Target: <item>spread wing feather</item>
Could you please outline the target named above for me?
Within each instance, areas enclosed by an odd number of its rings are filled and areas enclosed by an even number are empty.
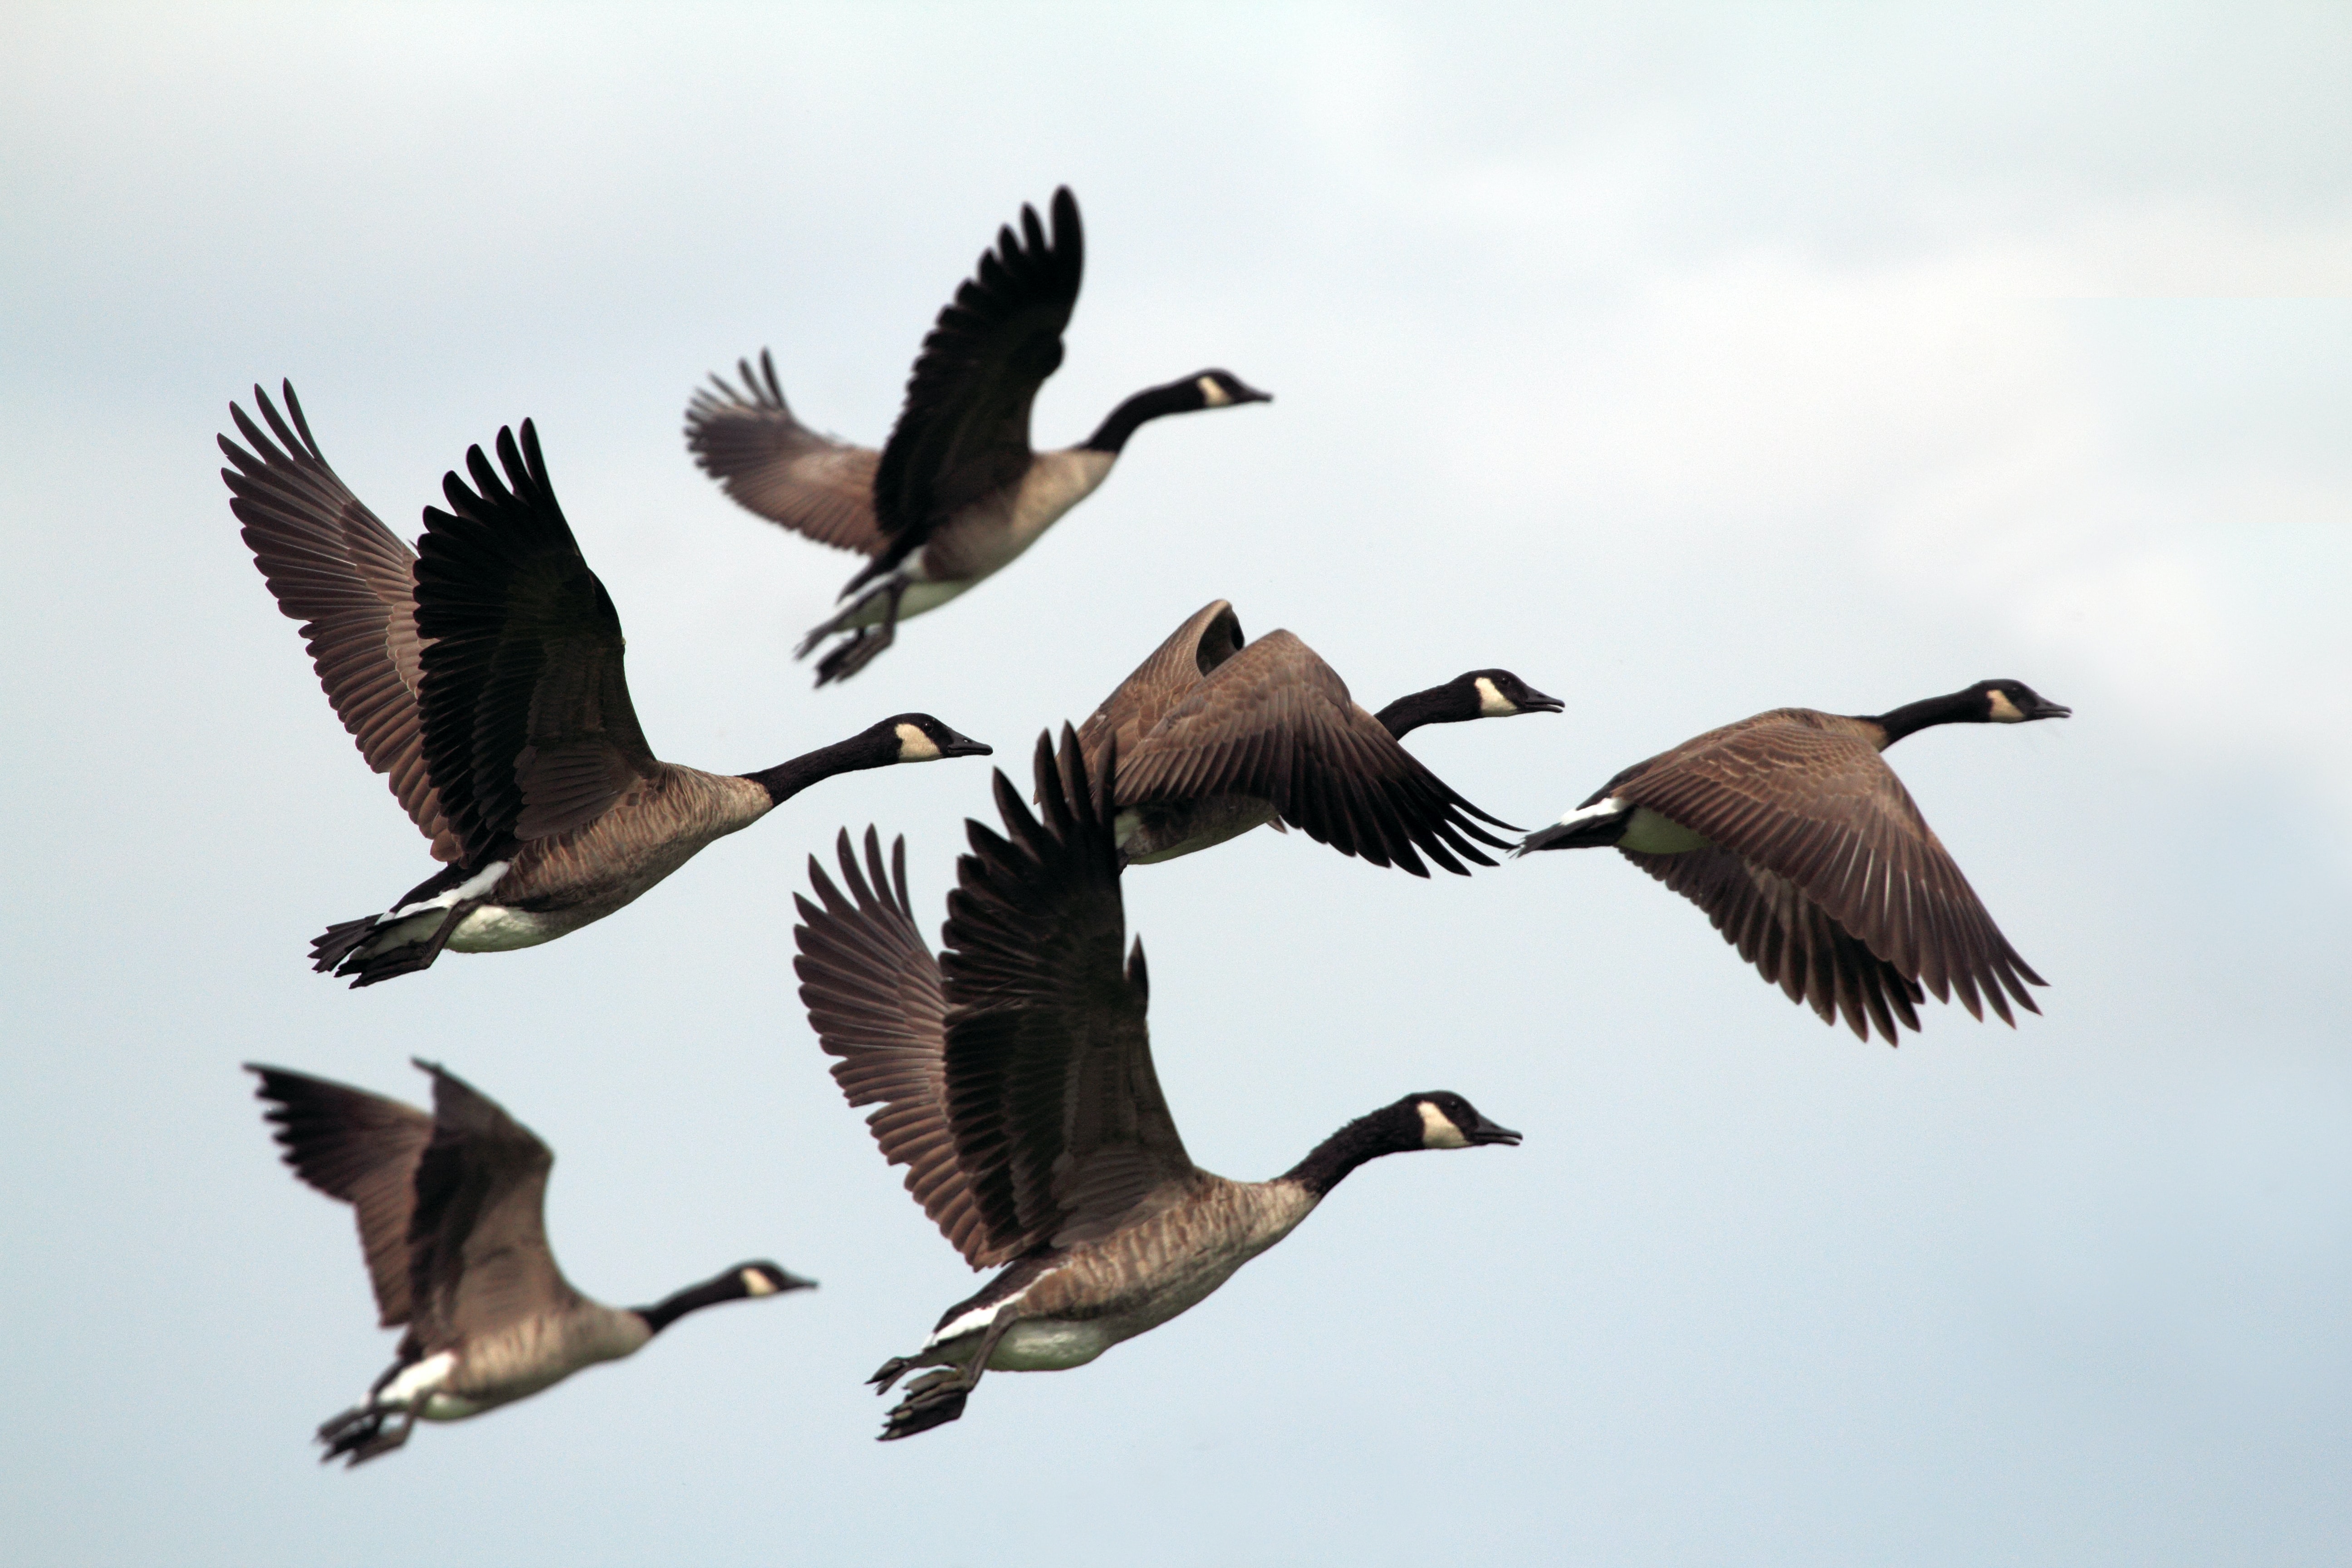
[[[888,542],[874,518],[874,483],[880,453],[820,435],[797,420],[783,396],[770,353],[763,349],[757,372],[747,360],[739,362],[742,390],[714,374],[711,386],[693,394],[687,415],[685,437],[699,466],[721,485],[730,498],[748,510],[822,543],[871,556],[881,553]]]
[[[941,962],[947,1004],[946,1103],[961,1164],[999,1256],[1013,1257],[1044,1244],[1068,1245],[1108,1234],[1141,1201],[1195,1174],[1155,1077],[1146,1027],[1148,980],[1139,943],[1127,951],[1111,806],[1115,755],[1091,778],[1074,733],[1065,726],[1058,764],[1048,738],[1041,735],[1034,769],[1042,815],[1034,818],[1001,771],[993,784],[1005,835],[967,823],[971,852],[960,858]]]
[[[1269,800],[1285,821],[1348,855],[1426,877],[1420,855],[1457,874],[1467,874],[1456,857],[1485,866],[1495,864],[1470,842],[1507,847],[1471,819],[1505,826],[1454,792],[1352,700],[1341,678],[1299,639],[1279,629],[1242,648],[1201,679],[1123,756],[1117,803],[1121,806],[1230,795]]]
[[[413,1106],[354,1088],[273,1067],[246,1064],[260,1080],[256,1096],[274,1105],[265,1118],[275,1125],[284,1161],[302,1181],[328,1195],[351,1204],[383,1328],[400,1326],[412,1317],[409,1241],[417,1166],[434,1132],[433,1119]]]
[[[1036,390],[1063,361],[1063,336],[1079,290],[1084,263],[1083,233],[1076,201],[1066,186],[1050,202],[1051,238],[1034,209],[1024,205],[1018,234],[1008,225],[935,321],[911,372],[901,413],[884,447],[875,475],[872,509],[888,548],[851,586],[896,565],[961,509],[1018,482],[1032,459],[1029,420]]]
[[[496,857],[513,840],[551,837],[593,821],[656,765],[630,702],[624,668],[625,641],[612,599],[580,553],[548,479],[535,428],[526,420],[519,447],[511,431],[502,429],[496,443],[505,483],[478,446],[467,452],[471,489],[453,471],[444,479],[450,510],[428,508],[416,574],[419,630],[426,637],[422,698],[426,760],[448,819],[463,837],[470,866]]]
[[[896,840],[887,875],[877,833],[869,826],[865,838],[866,868],[862,871],[845,830],[835,845],[845,895],[811,857],[811,881],[817,901],[796,896],[799,993],[824,1049],[835,1058],[832,1074],[852,1107],[879,1103],[866,1122],[888,1163],[908,1166],[905,1186],[973,1268],[987,1267],[1013,1257],[994,1244],[960,1166],[946,1109],[946,1008],[939,966],[915,925],[906,883],[904,838]]]
[[[312,436],[290,383],[283,384],[284,417],[258,385],[253,392],[268,434],[233,403],[232,416],[247,447],[221,436],[218,444],[232,466],[222,470],[245,541],[283,614],[299,621],[315,669],[332,706],[373,771],[387,775],[394,795],[444,862],[460,858],[461,839],[446,820],[426,764],[418,699],[422,679],[422,640],[418,630],[415,583],[415,556],[336,475]]]
[[[542,1204],[554,1156],[538,1138],[494,1102],[441,1068],[420,1060],[415,1064],[434,1079],[435,1110],[432,1136],[415,1170],[415,1206],[410,1227],[412,1335],[425,1344],[451,1344],[567,1305],[578,1298],[555,1264],[544,1233]]]

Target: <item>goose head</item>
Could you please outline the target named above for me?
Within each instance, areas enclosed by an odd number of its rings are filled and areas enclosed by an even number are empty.
[[[1522,1142],[1522,1134],[1488,1121],[1460,1094],[1444,1090],[1406,1096],[1393,1107],[1403,1147],[1416,1149],[1455,1149],[1488,1144],[1516,1146]]]
[[[796,1289],[815,1289],[817,1282],[793,1275],[772,1262],[762,1260],[741,1264],[730,1271],[740,1289],[740,1298],[759,1298]]]
[[[886,763],[913,763],[950,758],[992,755],[992,747],[959,733],[929,713],[908,712],[882,721],[867,731],[868,736],[889,752]]]
[[[1466,672],[1449,685],[1458,689],[1463,704],[1474,710],[1465,717],[1499,718],[1531,713],[1558,713],[1564,710],[1564,702],[1531,688],[1509,670],[1491,668]]]
[[[1253,388],[1228,371],[1214,368],[1205,370],[1171,385],[1184,388],[1190,411],[1230,406],[1243,404],[1273,401],[1271,395]]]
[[[1983,721],[2011,723],[2071,717],[2072,709],[2049,700],[2021,681],[2002,679],[1979,681],[1969,689],[1969,693],[1981,699],[1986,708]]]

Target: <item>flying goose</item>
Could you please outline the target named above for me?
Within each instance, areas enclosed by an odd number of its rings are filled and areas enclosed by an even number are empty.
[[[887,1420],[882,1439],[902,1438],[957,1418],[984,1372],[1075,1368],[1197,1304],[1250,1259],[1284,1237],[1355,1167],[1384,1153],[1520,1142],[1448,1090],[1412,1094],[1341,1127],[1284,1175],[1261,1183],[1229,1182],[1192,1164],[1156,1080],[1146,1028],[1147,977],[1140,942],[1127,952],[1113,822],[1112,761],[1093,774],[1066,726],[1058,763],[1041,736],[1035,763],[1042,825],[999,771],[993,787],[1008,837],[972,821],[943,936],[948,951],[935,961],[914,925],[899,839],[886,878],[878,836],[868,828],[862,873],[845,831],[836,844],[846,895],[810,859],[814,900],[797,898],[800,992],[838,1083],[853,1107],[881,1102],[867,1121],[889,1163],[908,1164],[907,1188],[975,1269],[1010,1264],[976,1295],[950,1308],[919,1352],[887,1362],[871,1381],[883,1393],[913,1367],[940,1368],[916,1380]]]
[[[305,1184],[352,1206],[383,1328],[407,1326],[395,1360],[356,1405],[321,1424],[322,1462],[344,1456],[352,1466],[402,1446],[418,1420],[457,1421],[529,1396],[595,1363],[628,1357],[680,1316],[715,1304],[814,1286],[766,1261],[742,1263],[648,1307],[614,1310],[583,1296],[562,1276],[544,1235],[543,1203],[553,1154],[537,1137],[490,1100],[437,1065],[416,1060],[434,1083],[434,1114],[386,1097],[278,1068],[250,1064],[286,1163]]]
[[[1873,1026],[1892,1045],[1899,1025],[1918,1031],[1923,983],[1942,1002],[1956,994],[1973,1017],[1983,1018],[1979,992],[2003,1021],[2015,1026],[2008,998],[2038,1014],[2025,984],[2047,984],[2012,949],[1880,752],[1928,725],[1958,722],[2026,722],[2072,714],[2018,680],[1992,679],[1872,716],[1843,716],[1798,708],[1774,710],[1706,733],[1622,772],[1555,825],[1528,836],[1517,852],[1614,846],[1638,866],[1706,910],[1716,927],[1762,975],[1832,1024],[1839,1013],[1862,1039]]]
[[[770,354],[762,350],[759,373],[740,360],[741,390],[718,375],[689,402],[685,436],[700,466],[745,508],[818,542],[873,557],[845,587],[841,610],[808,634],[795,655],[803,658],[829,637],[844,637],[818,663],[818,686],[849,678],[891,644],[898,622],[945,604],[1008,564],[1103,481],[1138,426],[1164,416],[1272,400],[1223,369],[1210,369],[1139,392],[1118,404],[1080,446],[1040,454],[1030,447],[1030,411],[1039,385],[1063,363],[1063,336],[1080,288],[1085,246],[1076,202],[1066,186],[1053,195],[1051,240],[1033,206],[1023,205],[1020,234],[1006,225],[922,342],[898,421],[881,452],[840,442],[803,426],[784,401]]]
[[[325,692],[373,769],[382,773],[445,868],[381,914],[334,924],[313,943],[314,966],[366,985],[428,967],[442,951],[504,951],[553,940],[630,903],[716,838],[743,828],[813,783],[848,771],[991,752],[925,713],[897,714],[840,742],[750,775],[714,774],[656,760],[642,732],[625,686],[622,628],[609,595],[582,556],[552,492],[532,423],[497,437],[504,485],[478,446],[469,450],[470,490],[453,472],[444,479],[450,511],[426,508],[421,558],[386,528],[327,465],[289,384],[283,388],[291,428],[257,385],[254,394],[269,436],[233,403],[230,412],[250,451],[222,436],[233,513],[281,611],[299,621]]]
[[[1375,717],[1355,703],[1339,675],[1297,637],[1279,629],[1247,645],[1231,604],[1220,598],[1190,616],[1098,706],[1078,732],[1089,766],[1098,772],[1114,741],[1119,756],[1117,831],[1127,863],[1151,864],[1203,849],[1265,823],[1293,825],[1346,854],[1426,877],[1415,847],[1449,871],[1467,875],[1455,854],[1486,867],[1495,864],[1466,840],[1506,847],[1469,819],[1508,826],[1462,798],[1396,742],[1421,724],[1559,711],[1562,705],[1503,669],[1479,670],[1398,700]]]

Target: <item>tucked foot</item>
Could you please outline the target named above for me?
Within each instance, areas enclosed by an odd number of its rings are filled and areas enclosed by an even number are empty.
[[[878,1394],[887,1393],[905,1373],[919,1364],[915,1360],[905,1357],[892,1357],[867,1380]]]
[[[910,1436],[960,1418],[977,1380],[963,1368],[944,1368],[910,1382],[905,1397],[889,1414],[877,1441],[890,1441]]]
[[[847,679],[895,642],[895,629],[891,627],[867,627],[859,629],[827,653],[818,665],[817,687]]]
[[[327,1447],[320,1458],[322,1464],[348,1455],[347,1468],[404,1446],[415,1426],[415,1414],[383,1406],[350,1408],[320,1426],[316,1439]],[[395,1416],[400,1418],[396,1429],[387,1432],[386,1427]]]
[[[362,987],[431,967],[460,924],[481,902],[478,900],[462,901],[446,909],[429,908],[418,915],[389,921],[379,917],[340,922],[313,941],[313,970],[351,978],[353,989]]]

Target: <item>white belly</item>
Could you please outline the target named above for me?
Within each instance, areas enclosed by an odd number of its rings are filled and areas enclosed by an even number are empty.
[[[1635,807],[1617,847],[1642,853],[1661,854],[1682,853],[1710,846],[1710,839],[1661,815],[1647,806]]]
[[[934,582],[913,574],[901,596],[898,617],[901,622],[944,605],[976,584],[978,578]],[[841,630],[881,625],[887,601],[887,595],[877,595],[862,601],[848,617],[841,621]]]
[[[989,1361],[990,1371],[1042,1371],[1065,1370],[1089,1363],[1127,1335],[1114,1333],[1102,1321],[1074,1321],[1040,1319],[1016,1323],[999,1341]]]
[[[565,934],[583,923],[575,918],[564,918],[570,911],[553,914],[534,912],[496,905],[485,905],[468,913],[452,934],[446,946],[457,952],[491,952],[509,951],[541,944]]]

